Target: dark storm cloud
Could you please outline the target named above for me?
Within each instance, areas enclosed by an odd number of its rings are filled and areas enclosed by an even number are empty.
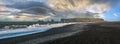
[[[5,5],[8,7],[19,9],[25,9],[33,7],[46,7],[44,3],[32,1],[27,1],[29,2],[18,2],[11,5]]]
[[[44,4],[46,3],[34,1],[28,1],[24,2],[18,2],[11,5],[6,5],[6,7],[18,9],[23,10],[17,14],[22,13],[26,13],[36,15],[45,15],[48,11],[50,8],[46,5]]]
[[[6,0],[6,2],[2,2],[2,3],[0,3],[1,6],[0,6],[0,14],[2,14],[0,17],[2,18],[0,20],[3,19],[3,20],[8,19],[11,20],[11,19],[14,19],[14,20],[25,20],[26,19],[26,20],[31,20],[31,19],[34,20],[34,19],[39,19],[39,20],[45,19],[51,16],[46,16],[49,8],[50,9],[49,7],[46,6],[43,2],[39,2],[40,0],[39,0],[38,1],[36,0],[36,1],[33,1],[33,0],[28,0],[26,1],[26,0],[21,1],[21,0]],[[5,14],[9,12],[11,16],[7,16],[7,15],[2,15]],[[26,19],[26,18],[30,18],[30,19]],[[2,1],[5,1],[5,0],[2,0]],[[20,11],[17,11],[17,10],[20,10]],[[18,19],[17,17],[19,17]],[[10,17],[10,18],[7,17]],[[0,1],[1,2],[1,0]],[[16,10],[16,9],[18,9]],[[5,10],[3,11],[3,10]],[[2,10],[2,11],[1,11]],[[14,11],[15,10],[15,11]],[[4,12],[4,13],[3,13]]]
[[[40,7],[31,7],[33,8],[29,8],[22,11],[21,13],[26,13],[38,15],[43,15],[47,14],[48,10],[46,8]]]

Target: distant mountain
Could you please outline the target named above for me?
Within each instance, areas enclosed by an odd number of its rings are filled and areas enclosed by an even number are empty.
[[[98,18],[70,18],[68,19],[61,19],[62,22],[100,22],[104,21],[104,19]]]

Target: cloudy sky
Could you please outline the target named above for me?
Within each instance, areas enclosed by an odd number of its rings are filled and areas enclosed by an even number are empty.
[[[53,19],[58,20],[62,18],[101,18],[107,21],[120,21],[120,0],[0,0],[0,21],[27,21],[42,20],[46,20]]]

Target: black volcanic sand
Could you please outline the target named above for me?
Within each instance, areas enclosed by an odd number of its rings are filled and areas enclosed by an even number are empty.
[[[95,23],[81,24],[75,24],[64,26],[65,27],[54,28],[48,31],[40,33],[33,34],[19,37],[12,38],[0,40],[0,44],[11,44],[24,43],[25,41],[41,38],[46,36],[50,36],[56,34],[64,33],[68,32],[72,32],[81,30],[85,30],[81,32],[81,31],[71,36],[69,36],[61,38],[48,41],[46,41],[38,44],[120,44],[120,22],[102,22],[100,23]],[[33,44],[35,44],[34,42]]]
[[[84,26],[87,26],[87,28],[82,27],[84,28],[83,29],[84,31],[78,33],[72,36],[67,37],[59,39],[58,39],[51,41],[43,43],[44,44],[120,44],[120,22],[104,22],[100,23],[91,23]],[[74,28],[76,28],[75,26]]]

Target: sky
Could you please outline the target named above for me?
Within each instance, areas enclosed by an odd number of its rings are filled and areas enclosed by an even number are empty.
[[[0,0],[0,21],[29,21],[44,20],[48,20],[53,19],[57,21],[58,21],[62,18],[101,18],[105,20],[106,21],[120,21],[120,0]]]
[[[120,21],[120,3],[118,4],[109,11],[107,11],[104,15],[104,19],[107,21]]]

